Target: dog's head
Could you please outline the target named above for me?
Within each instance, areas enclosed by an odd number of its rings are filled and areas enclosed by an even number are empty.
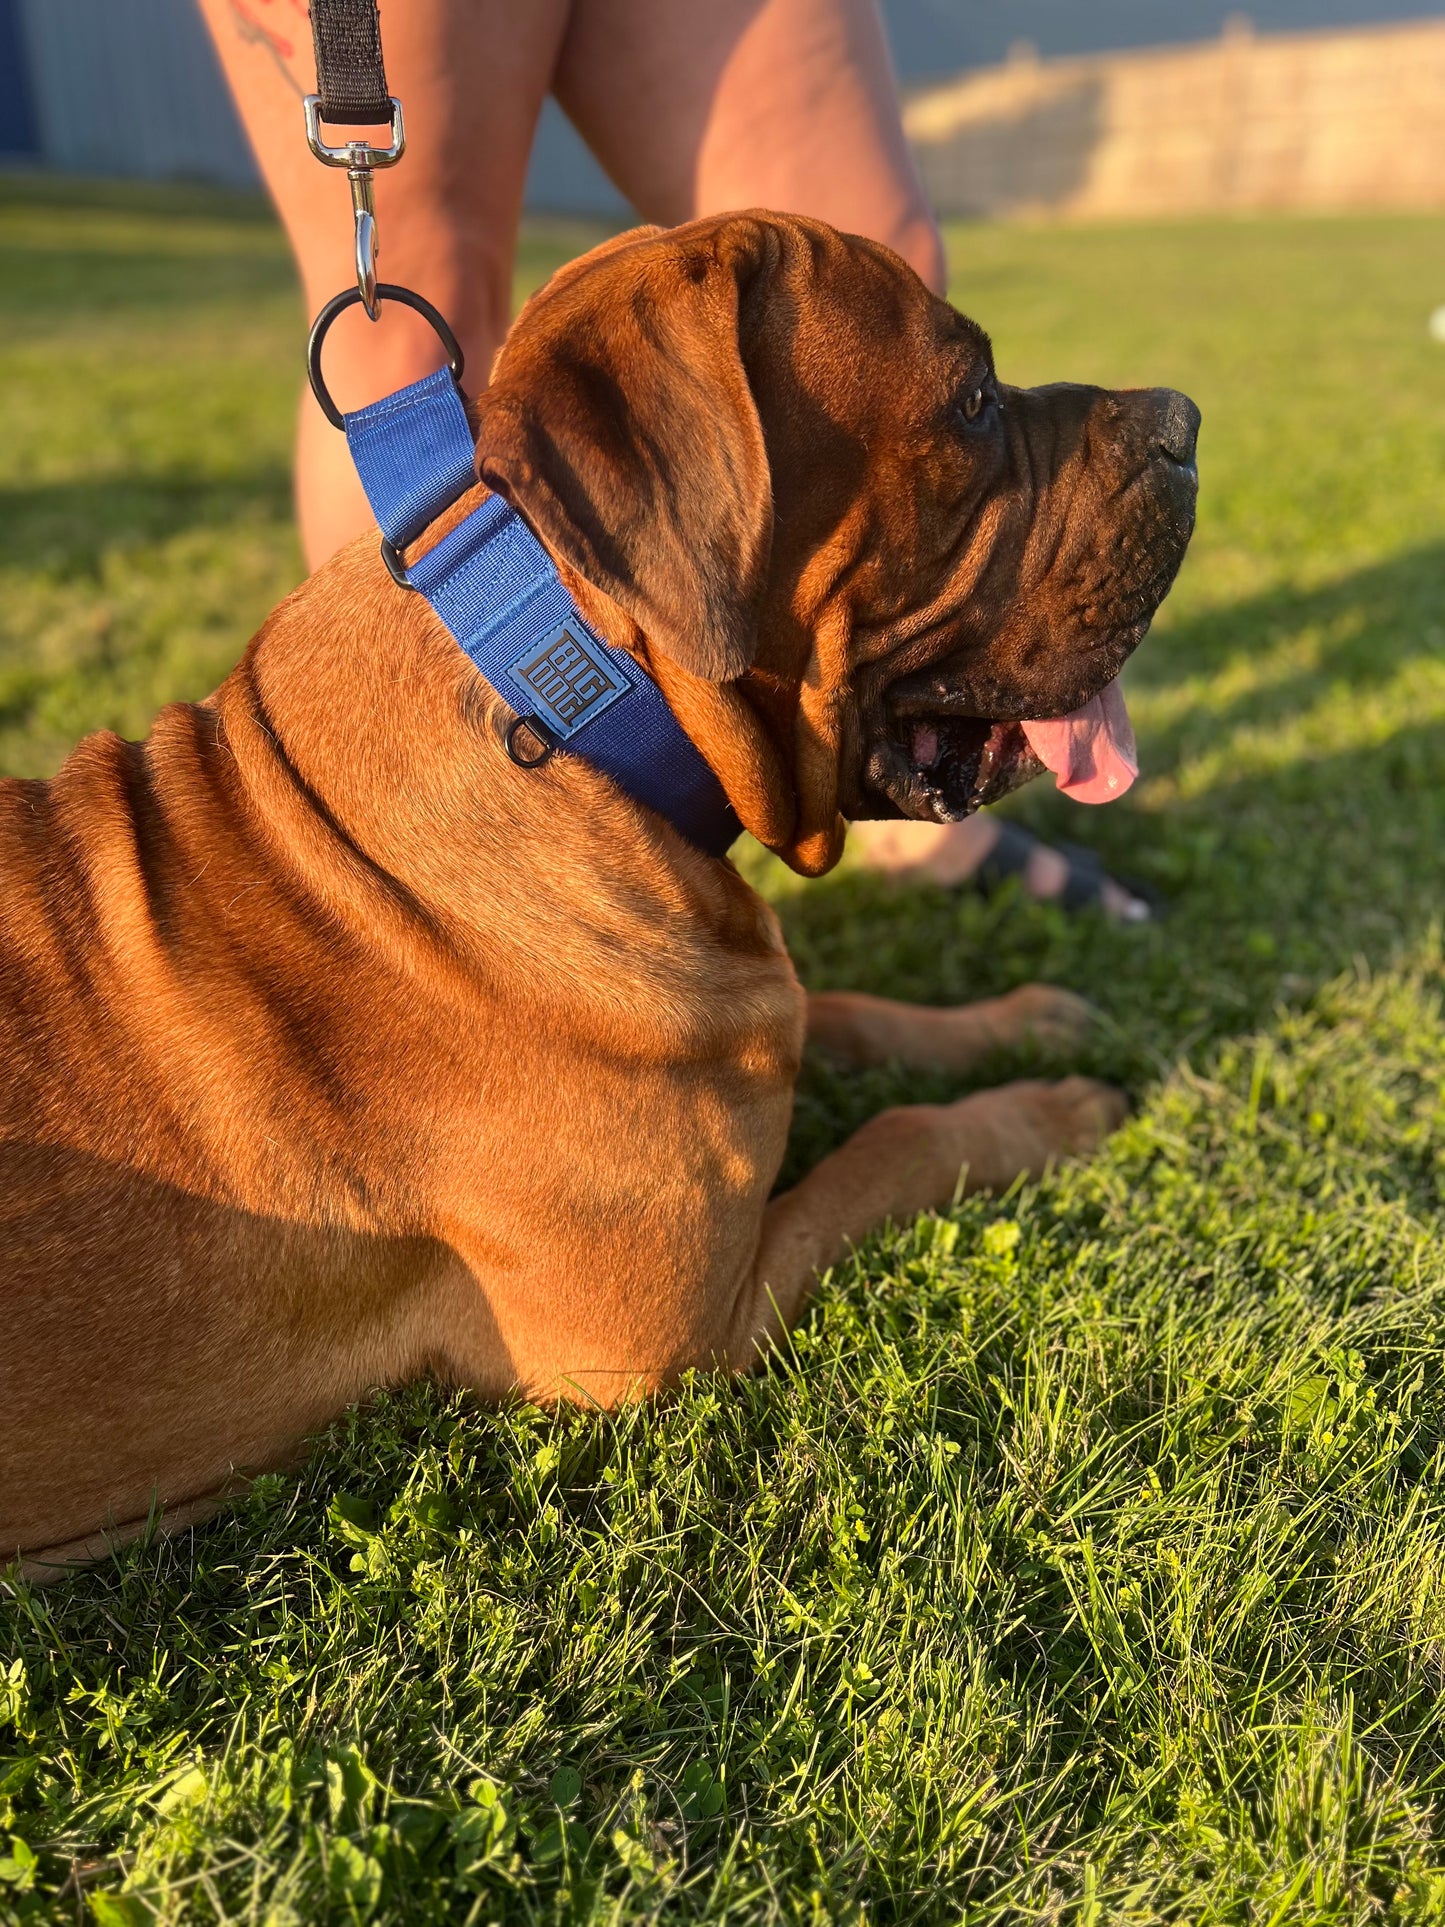
[[[1019,391],[998,381],[988,338],[882,247],[805,219],[751,212],[622,236],[562,271],[521,313],[480,402],[479,472],[514,503],[573,580],[601,596],[614,634],[644,656],[756,835],[810,875],[837,860],[847,817],[959,818],[1049,766],[1078,794],[1105,794],[1127,782],[1127,721],[1114,682],[1176,574],[1193,527],[1197,410],[1173,390],[1114,392],[1069,384]]]

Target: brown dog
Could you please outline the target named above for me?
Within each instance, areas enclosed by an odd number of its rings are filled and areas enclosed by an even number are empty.
[[[90,736],[51,782],[6,782],[0,795],[0,1560],[21,1553],[34,1573],[99,1551],[157,1516],[183,1524],[238,1473],[276,1464],[366,1388],[430,1371],[479,1391],[614,1402],[714,1360],[742,1370],[798,1315],[814,1275],[874,1225],[948,1202],[958,1182],[992,1187],[1097,1144],[1122,1114],[1118,1095],[1088,1080],[1017,1083],[951,1104],[886,1112],[771,1204],[805,1034],[851,1059],[964,1067],[1024,1034],[1076,1035],[1084,1009],[1065,993],[1035,987],[962,1010],[923,1010],[855,995],[804,996],[771,913],[727,862],[707,858],[576,756],[524,772],[501,749],[507,712],[421,599],[395,588],[370,537],[354,543],[281,605],[212,699],[164,710],[144,745]],[[999,386],[986,338],[883,248],[798,219],[752,214],[627,235],[565,270],[523,311],[478,407],[480,476],[525,513],[596,631],[651,670],[753,834],[808,876],[836,862],[849,816],[960,816],[1039,768],[1020,723],[1065,716],[1109,688],[1175,574],[1193,525],[1195,410],[1171,392]],[[426,533],[415,557],[477,502],[477,489]]]

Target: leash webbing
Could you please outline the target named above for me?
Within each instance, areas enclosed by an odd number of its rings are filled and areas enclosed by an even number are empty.
[[[376,0],[309,0],[322,120],[333,125],[371,125],[389,123],[393,113],[384,70]]]

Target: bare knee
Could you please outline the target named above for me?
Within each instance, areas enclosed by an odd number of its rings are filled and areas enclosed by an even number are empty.
[[[441,310],[455,332],[467,362],[467,387],[479,391],[487,385],[491,362],[510,324],[513,289],[514,252],[511,226],[460,211],[452,215],[434,211],[409,249],[412,258],[410,286],[425,294]],[[435,346],[428,364],[435,365]]]
[[[436,217],[413,235],[383,231],[382,277],[420,293],[440,311],[456,335],[465,360],[465,387],[475,393],[487,385],[492,360],[506,332],[510,314],[512,267],[511,239]],[[445,352],[427,320],[399,304],[383,302],[379,321],[371,323],[357,306],[339,316],[328,337],[325,356],[328,384],[343,410],[360,406],[428,374],[442,364]],[[308,298],[313,310],[341,289],[326,279],[330,263],[302,258]]]

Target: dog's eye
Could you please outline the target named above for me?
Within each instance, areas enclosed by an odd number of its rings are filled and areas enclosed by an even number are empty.
[[[965,422],[974,423],[983,412],[987,401],[985,389],[980,386],[962,398],[960,405],[960,411]]]

